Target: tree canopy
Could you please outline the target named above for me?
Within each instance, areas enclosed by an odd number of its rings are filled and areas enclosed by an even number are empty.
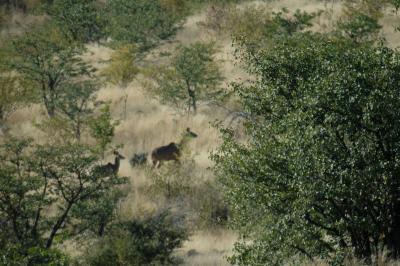
[[[248,139],[246,144],[238,143],[229,129],[224,130],[224,143],[214,157],[217,171],[226,189],[227,198],[238,215],[234,217],[234,227],[242,232],[244,240],[235,246],[236,254],[230,260],[240,265],[279,265],[296,253],[311,258],[320,257],[341,263],[345,256],[354,252],[357,257],[368,259],[386,247],[394,258],[399,256],[400,184],[398,178],[400,167],[398,162],[400,138],[399,131],[399,83],[400,53],[385,47],[374,47],[367,44],[357,46],[346,40],[334,40],[325,36],[306,34],[297,34],[292,37],[259,54],[251,63],[258,80],[250,86],[237,86],[235,90],[245,109],[252,117],[245,123]]]

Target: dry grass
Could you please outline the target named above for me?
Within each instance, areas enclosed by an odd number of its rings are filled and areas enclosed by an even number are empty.
[[[183,258],[183,265],[193,266],[212,265],[218,266],[221,265],[229,265],[225,258],[231,254],[231,250],[230,250],[237,238],[236,234],[230,231],[214,232],[199,231],[189,239],[182,248],[177,251],[177,255]]]

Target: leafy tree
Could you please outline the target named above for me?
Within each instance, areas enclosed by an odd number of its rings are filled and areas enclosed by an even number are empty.
[[[93,0],[54,0],[51,5],[48,5],[45,9],[59,27],[59,29],[63,30],[76,41],[84,42],[95,41],[102,37],[104,33],[105,22],[100,9],[97,4],[97,1]]]
[[[134,43],[138,44],[139,51],[144,51],[152,47],[161,41],[166,39],[174,34],[179,24],[183,18],[181,14],[173,12],[174,10],[165,5],[165,1],[155,0],[138,0],[134,1],[124,0],[111,0],[107,2],[107,11],[109,22],[107,31],[110,37],[115,41],[125,43]]]
[[[72,216],[79,217],[80,223],[75,226],[75,231],[79,232],[86,231],[90,231],[96,235],[101,237],[105,235],[106,227],[108,225],[115,221],[117,217],[117,208],[121,198],[125,197],[127,193],[118,188],[113,188],[102,194],[95,194],[87,201],[78,203],[72,210]]]
[[[127,44],[120,47],[112,54],[110,63],[102,72],[108,82],[122,87],[126,87],[135,77],[139,72],[139,68],[135,65],[136,57],[136,46],[131,44]]]
[[[94,106],[96,103],[96,98],[94,93],[98,91],[97,86],[98,85],[89,80],[86,81],[82,81],[70,84],[66,84],[64,90],[60,92],[57,102],[58,109],[61,116],[65,118],[68,126],[64,125],[64,130],[72,130],[74,137],[78,140],[80,140],[83,129],[87,127],[93,116],[94,110]]]
[[[32,248],[50,249],[55,242],[60,243],[76,234],[73,228],[82,221],[79,216],[72,216],[74,207],[90,200],[94,197],[98,198],[106,194],[117,185],[124,183],[126,179],[111,175],[94,175],[93,170],[99,161],[98,157],[88,146],[79,144],[56,145],[33,145],[30,140],[9,139],[0,148],[0,215],[1,219],[0,236],[0,250],[10,245],[19,245],[21,254],[26,257]],[[97,222],[93,222],[94,227]]]
[[[171,103],[179,107],[186,106],[189,113],[192,107],[195,114],[197,110],[197,102],[200,100],[210,100],[218,96],[222,92],[219,88],[222,77],[216,61],[214,57],[216,50],[213,43],[204,44],[202,43],[195,43],[191,45],[178,48],[177,52],[173,59],[170,67],[153,70],[150,74],[154,82],[150,88],[163,102]]]
[[[140,70],[136,65],[136,57],[137,49],[135,45],[130,44],[122,46],[115,51],[111,57],[111,62],[102,72],[109,83],[119,86],[124,89],[127,87],[130,82],[132,82]],[[125,90],[124,104],[124,117],[126,120],[126,112],[128,96],[127,92]]]
[[[57,108],[57,102],[60,96],[65,89],[65,85],[76,79],[82,79],[89,76],[94,71],[79,57],[83,52],[83,48],[74,44],[60,32],[58,28],[51,25],[38,28],[12,40],[12,49],[7,62],[22,78],[30,83],[34,91],[36,91],[39,97],[46,108],[48,114],[51,118],[56,114]]]
[[[399,124],[399,110],[400,53],[385,47],[372,47],[366,44],[355,46],[350,42],[343,40],[332,40],[320,35],[298,34],[259,54],[252,64],[254,73],[259,79],[250,86],[239,86],[235,88],[246,110],[252,115],[245,124],[248,140],[245,144],[236,140],[232,131],[228,129],[223,130],[223,143],[218,153],[214,155],[216,169],[234,214],[233,226],[241,232],[243,240],[235,245],[236,254],[230,259],[233,263],[241,265],[280,265],[287,259],[296,254],[310,258],[321,257],[340,263],[345,256],[353,253],[356,257],[371,260],[371,254],[378,254],[385,246],[392,257],[398,258],[400,254],[400,193],[399,175],[400,166],[398,160],[400,143]]]
[[[96,139],[98,147],[98,149],[103,155],[106,150],[108,144],[110,144],[114,135],[114,131],[116,126],[118,125],[118,121],[113,121],[111,115],[110,106],[111,105],[107,104],[100,109],[100,113],[89,121],[90,132],[92,137]]]

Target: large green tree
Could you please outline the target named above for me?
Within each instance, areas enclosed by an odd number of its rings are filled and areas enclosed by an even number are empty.
[[[354,45],[352,41],[330,39],[324,36],[307,34],[296,34],[251,58],[252,72],[259,78],[251,86],[239,85],[235,89],[250,117],[245,125],[248,138],[245,144],[236,140],[232,131],[228,129],[223,130],[223,144],[214,156],[217,171],[233,211],[233,226],[242,233],[243,240],[235,246],[236,253],[230,260],[240,265],[279,265],[295,254],[312,259],[316,257],[328,258],[332,262],[340,262],[347,254],[370,260],[372,254],[376,254],[386,247],[392,257],[399,258],[400,254],[400,123],[400,89],[400,53],[385,47],[373,47],[366,44]]]

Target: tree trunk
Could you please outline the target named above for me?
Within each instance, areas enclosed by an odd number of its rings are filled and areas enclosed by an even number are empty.
[[[391,258],[396,260],[400,258],[400,204],[399,199],[393,199],[397,202],[394,205],[392,213],[392,217],[391,228],[389,228],[389,230],[388,235],[386,239],[386,243],[385,243],[388,249],[389,253],[389,255]]]
[[[71,208],[73,204],[74,203],[68,203],[67,207],[63,214],[62,215],[57,221],[55,225],[54,225],[52,229],[49,237],[47,241],[46,246],[47,249],[51,248],[51,246],[53,242],[55,236],[58,231],[59,230],[66,219]]]
[[[193,108],[194,113],[196,114],[197,110],[196,96],[195,91],[196,90],[194,90],[189,87],[188,87],[189,103],[189,109],[190,111],[190,106],[194,107]]]
[[[75,138],[76,138],[78,142],[80,142],[81,136],[81,123],[79,119],[78,120],[76,126],[75,134]]]
[[[356,232],[356,234],[351,236],[352,240],[352,244],[355,249],[354,251],[355,253],[356,258],[361,259],[363,259],[368,265],[371,264],[372,260],[372,253],[371,244],[372,244],[369,239],[369,234],[366,232]]]
[[[46,107],[47,113],[50,118],[53,118],[55,115],[55,107],[51,105],[47,105]]]
[[[1,124],[0,125],[3,124],[4,119],[5,115],[4,109],[3,106],[0,106],[0,122]]]
[[[197,105],[195,93],[193,93],[192,101],[193,111],[194,109],[194,114],[198,113],[197,112]]]
[[[104,234],[106,225],[106,222],[102,222],[99,227],[98,234],[101,238]]]
[[[45,106],[47,113],[50,118],[54,117],[55,113],[55,109],[54,102],[51,96],[46,94],[46,89],[43,85],[42,87],[42,96],[43,102]]]
[[[126,120],[127,114],[127,103],[128,95],[125,91],[124,100],[124,120]]]

